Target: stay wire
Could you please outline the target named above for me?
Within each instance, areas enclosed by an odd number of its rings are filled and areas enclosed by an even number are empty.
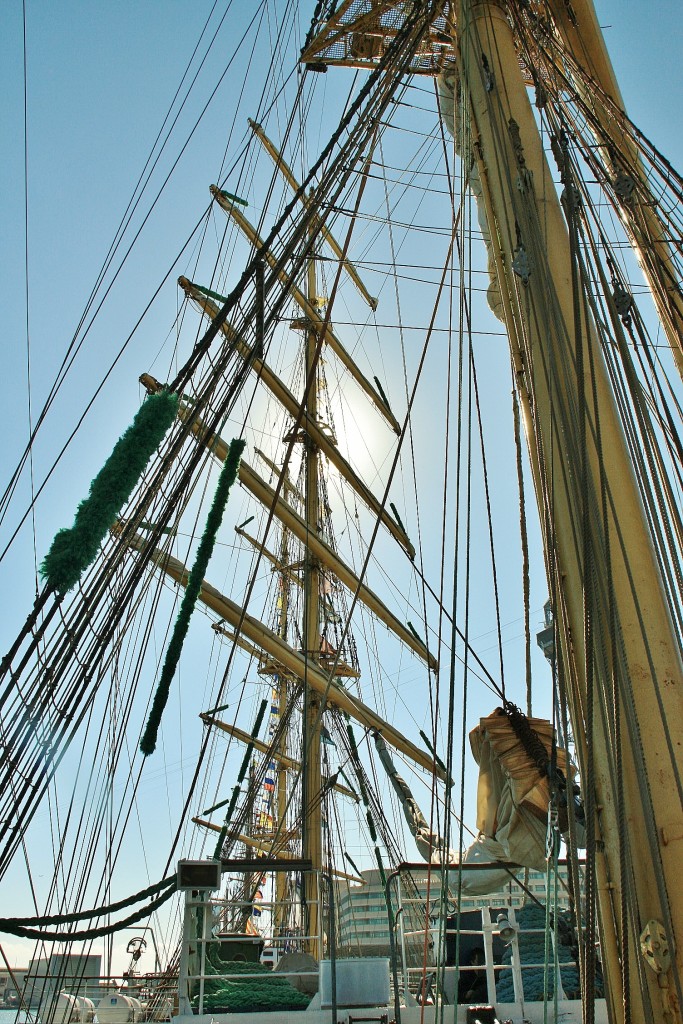
[[[25,313],[26,370],[27,392],[27,409],[29,436],[33,433],[31,361],[30,306],[29,245],[29,165],[28,142],[28,88],[27,41],[26,0],[22,0],[23,81],[23,134],[24,186],[24,247]],[[30,448],[29,467],[32,518],[32,535],[36,599],[39,593],[35,511],[34,507],[35,491],[33,452]]]

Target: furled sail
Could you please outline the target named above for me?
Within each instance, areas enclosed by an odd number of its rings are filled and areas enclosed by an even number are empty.
[[[404,815],[421,856],[431,864],[471,865],[497,862],[502,866],[462,872],[462,894],[469,896],[485,895],[497,891],[511,879],[511,868],[527,867],[539,870],[545,870],[547,825],[551,796],[551,783],[547,768],[538,762],[543,759],[554,764],[558,778],[565,779],[567,770],[566,752],[554,746],[554,731],[549,721],[533,718],[524,720],[540,758],[531,755],[528,742],[523,742],[505,711],[499,707],[470,732],[470,745],[479,769],[477,800],[477,837],[463,852],[462,857],[429,827],[408,785],[398,772],[384,741],[379,733],[373,734],[377,752],[403,808]],[[566,828],[566,819],[560,822],[560,828]]]
[[[554,745],[554,730],[549,721],[526,717],[524,721],[541,757],[533,757],[513,726],[510,716],[500,707],[490,715],[481,719],[479,725],[470,732],[470,744],[474,758],[479,766],[477,798],[477,826],[482,844],[497,859],[541,870],[546,867],[546,843],[548,812],[551,800],[551,784],[547,766],[553,762],[558,778],[567,778],[567,753]],[[566,832],[566,816],[560,822],[560,828]]]
[[[406,821],[413,836],[420,854],[426,861],[437,864],[454,862],[455,852],[446,847],[442,839],[430,829],[408,785],[398,772],[385,742],[380,733],[374,732],[374,741],[379,758],[401,803]]]

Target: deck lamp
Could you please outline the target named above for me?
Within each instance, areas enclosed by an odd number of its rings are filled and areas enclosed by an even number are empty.
[[[505,913],[500,913],[497,918],[497,926],[500,937],[506,945],[509,945],[512,941],[517,930],[516,926],[512,924]]]

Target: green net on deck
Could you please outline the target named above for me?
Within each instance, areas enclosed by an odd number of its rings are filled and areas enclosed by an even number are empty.
[[[298,992],[285,978],[273,973],[271,969],[260,963],[251,963],[240,961],[223,961],[219,956],[217,944],[207,945],[206,974],[257,975],[261,977],[233,978],[207,977],[204,982],[203,1012],[263,1012],[279,1010],[306,1010],[312,996]],[[195,996],[192,1001],[193,1008],[197,1010],[199,998]]]

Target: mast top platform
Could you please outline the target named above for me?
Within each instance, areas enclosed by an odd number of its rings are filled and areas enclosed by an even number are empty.
[[[301,62],[311,66],[329,65],[373,69],[382,56],[386,48],[403,27],[408,12],[404,4],[389,0],[344,0],[337,11],[316,34],[302,53]],[[454,62],[454,54],[449,26],[449,14],[452,4],[447,1],[434,4],[435,15],[428,34],[414,56],[410,68],[412,74],[438,75],[446,66]]]
[[[302,53],[301,62],[315,70],[326,70],[328,66],[342,66],[372,70],[379,62],[388,46],[402,29],[410,12],[410,6],[399,0],[343,0],[338,9],[317,31]],[[453,42],[456,35],[457,5],[453,0],[433,0],[433,15],[429,31],[415,52],[408,69],[411,74],[436,77],[456,64],[456,49]],[[527,5],[530,17],[547,21],[547,6],[537,0],[531,0]],[[527,84],[532,84],[534,76],[530,74],[524,59],[520,54],[519,64]],[[545,73],[542,60],[536,71],[543,77]],[[496,0],[503,8],[507,0]]]

